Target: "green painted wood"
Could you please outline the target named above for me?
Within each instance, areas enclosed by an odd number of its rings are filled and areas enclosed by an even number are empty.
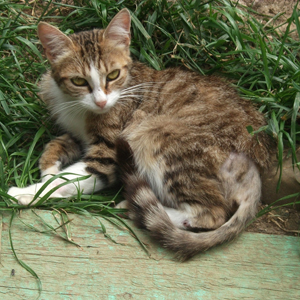
[[[38,274],[42,282],[43,288],[40,299],[157,299],[161,300],[170,299],[275,299],[300,299],[300,238],[292,237],[245,233],[232,242],[199,255],[192,260],[185,263],[180,263],[172,260],[172,255],[151,241],[145,231],[137,230],[140,237],[149,247],[151,254],[150,259],[134,238],[125,230],[120,229],[101,219],[107,228],[107,232],[119,245],[104,237],[98,221],[93,218],[72,215],[71,231],[73,240],[82,247],[77,247],[52,234],[40,234],[25,226],[20,220],[44,230],[46,229],[31,211],[24,211],[13,223],[12,233],[14,246],[18,256]],[[10,248],[8,232],[10,214],[6,213],[2,217],[0,281],[0,299],[35,299],[38,295],[36,280],[17,263]],[[50,212],[44,211],[35,211],[54,226],[58,226]],[[14,268],[14,277],[11,273]]]

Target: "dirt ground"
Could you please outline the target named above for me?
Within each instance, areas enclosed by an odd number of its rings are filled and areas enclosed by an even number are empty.
[[[294,8],[297,3],[298,0],[239,0],[239,3],[246,6],[253,8],[253,10],[257,11],[257,13],[262,14],[268,16],[274,16],[279,13],[283,13],[286,12],[280,18],[281,22],[287,19],[292,13]]]
[[[246,231],[272,234],[293,235],[300,235],[300,211],[298,211],[291,206],[287,208],[285,207],[274,210],[260,217],[248,227]],[[282,24],[291,16],[294,8],[297,3],[297,0],[239,0],[239,4],[250,7],[257,12],[257,18],[266,23],[275,16],[279,14],[279,17],[274,18],[273,22],[277,25]],[[286,29],[286,25],[279,27],[282,32]],[[291,24],[291,30],[295,29],[295,25]],[[267,207],[262,205],[260,209]],[[298,9],[300,6],[298,3]]]
[[[279,26],[278,30],[283,33],[287,26],[285,23],[288,18],[292,15],[294,8],[298,0],[239,0],[238,3],[242,5],[253,9],[258,14],[254,14],[261,22],[266,23],[270,22],[270,25],[274,25]],[[299,39],[298,35],[296,32],[291,34],[292,38]],[[291,24],[291,31],[295,30],[296,28],[295,24]],[[299,9],[300,4],[298,4]]]
[[[276,20],[277,23],[282,23],[288,19],[292,14],[294,8],[297,3],[297,0],[239,0],[239,4],[249,7],[250,7],[255,11],[256,11],[258,16],[260,15],[261,17],[265,16],[268,20],[268,17],[273,17],[277,15],[277,14],[281,14],[280,15]]]
[[[257,219],[257,220],[247,227],[246,232],[252,232],[281,235],[298,236],[300,235],[300,212],[295,209],[291,208],[282,207],[265,214]],[[267,205],[262,205],[259,209],[263,209]]]

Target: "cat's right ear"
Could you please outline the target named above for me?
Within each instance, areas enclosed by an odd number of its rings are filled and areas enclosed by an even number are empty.
[[[130,44],[131,35],[130,32],[131,19],[129,11],[125,8],[124,8],[113,18],[104,32],[104,38],[109,40],[115,44],[116,45],[122,45],[128,47]]]
[[[38,25],[38,36],[41,42],[48,60],[52,63],[56,60],[56,58],[68,50],[72,47],[72,43],[71,39],[61,32],[60,30],[53,26],[49,24],[44,22],[40,22]]]

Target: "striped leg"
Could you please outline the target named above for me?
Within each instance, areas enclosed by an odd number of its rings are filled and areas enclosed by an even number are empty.
[[[68,134],[65,134],[51,141],[47,144],[43,153],[39,161],[39,166],[41,173],[42,182],[46,181],[59,172],[61,168],[74,162],[79,159],[82,154],[82,147],[79,141],[78,141]]]
[[[67,180],[73,180],[80,177],[89,175],[89,178],[67,184],[59,188],[50,195],[49,198],[63,198],[77,195],[78,191],[80,191],[87,194],[101,190],[114,184],[117,180],[116,173],[117,165],[115,161],[115,152],[112,147],[106,151],[98,145],[91,146],[91,147],[82,160],[68,167],[57,173],[57,174],[70,173],[63,176],[63,178],[58,178],[51,182],[40,195],[41,197],[48,193],[52,189],[63,183]],[[25,205],[29,204],[33,199],[38,190],[43,186],[44,182],[42,182],[23,188],[11,187],[7,193],[16,198],[20,204]],[[51,167],[53,171],[53,166],[46,169],[46,172]]]
[[[84,176],[91,175],[87,179],[67,184],[59,188],[52,193],[48,198],[63,198],[72,196],[76,195],[78,191],[82,191],[83,193],[87,194],[103,189],[105,186],[106,182],[100,179],[95,175],[92,174],[87,171],[87,164],[83,162],[78,162],[66,168],[57,174],[70,173],[62,177],[64,178],[58,178],[51,182],[44,190],[39,197],[42,197],[54,188],[63,183],[67,180],[72,180]],[[28,205],[33,199],[35,195],[39,190],[45,183],[41,181],[40,183],[34,184],[24,188],[13,187],[9,189],[8,194],[16,198],[21,205]],[[35,203],[39,200],[37,199]]]

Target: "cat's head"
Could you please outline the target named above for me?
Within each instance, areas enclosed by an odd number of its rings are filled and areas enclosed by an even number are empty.
[[[123,9],[115,16],[105,30],[95,30],[81,32],[67,36],[55,27],[44,22],[40,22],[38,28],[38,35],[47,57],[50,62],[52,71],[52,77],[56,83],[56,87],[66,95],[66,99],[74,99],[83,109],[101,114],[107,112],[117,101],[129,77],[128,71],[132,62],[130,56],[129,48],[130,42],[130,15],[128,9]]]

